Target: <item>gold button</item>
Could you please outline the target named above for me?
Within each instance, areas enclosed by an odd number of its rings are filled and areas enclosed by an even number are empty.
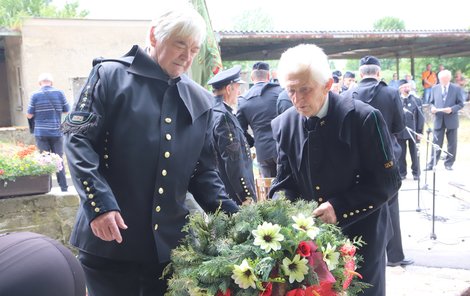
[[[159,206],[156,207],[156,212],[160,212],[161,211],[161,207]]]
[[[172,138],[171,134],[166,133],[168,134],[165,135],[166,139],[166,140],[170,141]]]
[[[242,181],[244,181],[244,178],[242,177],[239,179]]]
[[[86,186],[88,185],[88,182],[87,181],[83,181],[83,185]]]
[[[343,214],[343,218],[347,218],[349,216],[347,214]]]
[[[95,202],[91,202],[91,206],[96,206],[96,203]]]
[[[245,189],[245,192],[248,193],[250,191],[247,189]]]
[[[368,210],[366,209],[365,207],[362,211],[364,212]]]
[[[164,193],[164,189],[160,187],[158,190],[159,195],[160,194],[163,194]]]
[[[106,131],[106,135],[109,135],[109,133],[110,132]]]
[[[252,194],[249,192],[247,192],[247,195],[250,196]]]
[[[360,213],[360,211],[359,210],[355,210],[355,213]]]
[[[318,202],[322,202],[323,200],[324,199],[320,197],[318,200],[320,201]]]
[[[95,212],[97,212],[97,214],[100,210],[101,209],[97,207],[96,209],[95,207]]]
[[[104,143],[105,141],[107,144],[108,140],[109,139],[104,139]]]
[[[241,184],[244,185],[247,183],[244,181],[242,181]]]
[[[162,176],[166,176],[167,174],[167,172],[164,168],[162,171]]]
[[[316,186],[315,188],[316,190],[320,190],[320,186]]]
[[[160,226],[157,224],[155,224],[154,228],[155,232],[158,228]]]
[[[354,212],[350,212],[350,216],[353,216],[354,214]]]
[[[242,187],[246,189],[248,187],[246,185],[242,185],[244,186]]]
[[[169,154],[171,153],[167,151],[164,153],[164,157],[167,158],[169,158],[171,154]]]
[[[104,159],[108,159],[109,157],[106,153],[104,156]]]
[[[165,117],[165,121],[168,125],[169,124],[172,122],[172,119],[167,117],[166,119]]]
[[[369,209],[373,209],[373,206],[371,205],[370,204]]]
[[[89,194],[88,197],[89,199],[93,199],[94,197],[94,195],[93,194]]]
[[[86,191],[89,192],[90,192],[91,188],[90,190],[90,187],[86,187]]]

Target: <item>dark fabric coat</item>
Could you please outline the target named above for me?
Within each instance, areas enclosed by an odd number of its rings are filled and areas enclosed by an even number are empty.
[[[279,95],[277,101],[277,109],[278,115],[281,114],[288,109],[294,105],[288,95],[286,90],[283,90]]]
[[[328,201],[333,205],[338,220],[338,224],[349,237],[362,236],[368,245],[359,251],[366,261],[360,271],[367,276],[366,281],[373,281],[368,276],[377,273],[382,273],[385,269],[383,258],[386,243],[390,234],[388,226],[389,220],[387,202],[400,188],[401,183],[392,148],[391,139],[385,122],[380,112],[368,105],[350,98],[344,98],[329,92],[329,105],[327,115],[318,122],[316,131],[308,132],[304,127],[305,118],[297,113],[293,107],[272,121],[273,132],[278,144],[278,173],[269,194],[272,198],[278,191],[284,191],[287,198],[293,200],[299,198],[316,201],[320,203]],[[374,295],[374,289],[367,295]]]
[[[95,66],[76,106],[66,121],[66,152],[72,177],[81,201],[76,223],[71,236],[71,243],[81,250],[96,256],[126,261],[167,262],[170,258],[170,252],[184,235],[181,231],[187,220],[188,211],[184,203],[187,191],[191,192],[199,204],[207,211],[215,211],[220,205],[226,212],[235,212],[238,208],[232,200],[228,199],[222,182],[218,174],[214,157],[210,129],[213,113],[211,109],[213,98],[211,94],[184,75],[177,79],[170,79],[154,61],[141,49],[135,45],[124,60],[129,64],[113,61],[105,61]],[[129,229],[121,231],[124,240],[121,244],[103,241],[93,234],[89,225],[91,221],[99,215],[112,210],[120,211]],[[95,79],[97,84],[89,82]]]
[[[422,109],[422,100],[410,94],[407,98],[402,98],[403,102],[404,118],[406,126],[417,133],[422,134],[425,120],[424,115]],[[416,135],[411,136],[406,128],[397,134],[397,139],[410,139],[415,138],[416,141]]]
[[[380,111],[388,127],[388,129],[392,137],[393,148],[395,156],[398,159],[401,153],[401,148],[396,139],[396,135],[405,129],[403,106],[400,97],[399,92],[397,89],[387,86],[385,82],[379,81],[373,78],[366,78],[360,81],[356,89],[350,93],[351,97],[362,101],[372,106]]]
[[[282,89],[278,84],[272,83],[257,83],[242,97],[239,98],[238,104],[238,108],[236,116],[247,138],[248,142],[250,142],[251,135],[247,132],[249,125],[253,131],[254,137],[254,144],[258,161],[262,161],[272,158],[276,159],[277,157],[275,140],[274,140],[271,128],[271,120],[275,118],[278,115],[276,105],[278,96]]]
[[[240,204],[248,198],[253,198],[256,202],[256,193],[250,148],[247,142],[241,127],[231,108],[223,102],[223,97],[215,97],[214,116],[214,121],[212,131],[220,175],[222,179],[229,197]]]

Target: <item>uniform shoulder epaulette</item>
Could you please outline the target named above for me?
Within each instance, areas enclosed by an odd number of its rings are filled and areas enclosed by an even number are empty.
[[[77,133],[85,134],[91,126],[92,127],[97,126],[101,116],[91,111],[94,99],[93,92],[99,80],[98,70],[104,62],[118,62],[128,67],[132,62],[133,57],[126,56],[116,59],[95,58],[92,63],[93,67],[84,87],[81,92],[74,110],[67,115],[61,126],[62,134]]]

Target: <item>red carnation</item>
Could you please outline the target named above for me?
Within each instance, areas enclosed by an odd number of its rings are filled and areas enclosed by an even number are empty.
[[[340,251],[343,256],[354,256],[356,252],[356,247],[354,245],[350,244],[346,244],[341,247]]]
[[[311,248],[309,244],[307,242],[303,241],[301,242],[300,242],[296,251],[296,253],[302,256],[303,257],[309,257],[311,254]]]
[[[272,294],[272,284],[271,282],[267,282],[262,284],[265,290],[260,292],[259,295],[260,296],[271,296]]]
[[[226,293],[224,293],[219,290],[216,295],[217,296],[231,296],[231,291],[232,290],[228,289],[224,292]]]

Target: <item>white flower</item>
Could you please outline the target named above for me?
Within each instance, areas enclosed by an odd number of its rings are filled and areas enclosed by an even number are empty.
[[[282,268],[285,274],[289,276],[289,282],[292,283],[295,281],[300,282],[304,280],[305,276],[308,272],[308,260],[304,258],[300,259],[300,255],[296,254],[293,260],[291,260],[287,257],[283,259],[282,264]]]
[[[334,269],[335,269],[339,262],[340,253],[339,252],[335,252],[335,248],[328,243],[327,244],[326,248],[324,247],[322,247],[323,259],[326,263],[330,271]]]
[[[244,258],[241,265],[234,265],[233,273],[231,277],[241,288],[246,289],[249,287],[256,288],[256,283],[255,283],[257,279],[255,274],[253,273],[253,269],[249,265],[248,261]]]
[[[258,225],[257,229],[252,231],[255,238],[254,245],[260,246],[261,248],[267,252],[273,250],[275,251],[281,249],[280,241],[284,241],[284,236],[279,233],[281,229],[280,225],[265,222],[261,225]]]
[[[320,229],[318,227],[314,226],[314,222],[313,217],[306,217],[302,214],[298,214],[300,215],[294,216],[292,218],[296,223],[292,225],[294,229],[295,229],[306,232],[309,238],[313,240],[318,234]]]

